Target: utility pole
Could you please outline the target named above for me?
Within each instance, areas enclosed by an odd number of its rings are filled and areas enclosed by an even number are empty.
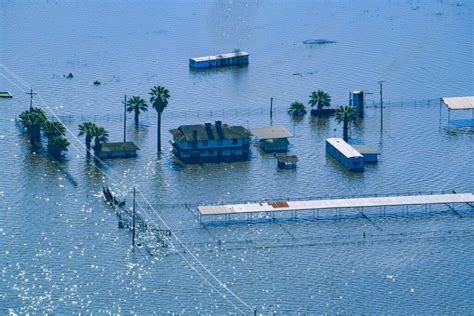
[[[126,113],[127,101],[127,97],[125,93],[124,98],[124,103],[123,101],[124,105],[124,131],[123,142],[126,142]]]
[[[349,92],[349,104],[348,102],[350,108],[351,106],[352,108],[352,92]]]
[[[30,95],[30,111],[32,108],[33,99],[33,95],[34,95],[38,94],[35,92],[34,93],[32,88],[31,87],[30,92],[26,92],[27,95]]]
[[[271,97],[270,108],[270,125],[272,125],[273,111],[273,97]]]
[[[135,201],[136,195],[136,190],[134,185],[133,192],[133,215],[132,232],[132,248],[134,251],[135,247],[135,243],[136,225],[136,199]]]
[[[384,81],[379,81],[380,89],[380,118],[381,122],[380,127],[382,133],[383,131],[383,98],[382,85]]]

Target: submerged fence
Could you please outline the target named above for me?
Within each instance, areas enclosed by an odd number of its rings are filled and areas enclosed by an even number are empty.
[[[233,118],[270,115],[270,105],[266,106],[262,106],[241,108],[230,108],[215,110],[165,110],[162,115],[164,119],[194,119]],[[99,122],[122,122],[124,117],[121,109],[118,108],[118,113],[94,115],[72,114],[66,114],[58,115],[59,119],[66,124],[79,124],[86,121]],[[439,99],[426,99],[422,100],[394,101],[383,101],[384,108],[411,107],[428,107],[441,105]],[[150,122],[155,122],[156,119],[154,113],[145,112],[141,114],[140,121],[146,124]],[[289,107],[273,106],[273,117],[280,115],[287,115]],[[365,108],[380,108],[380,103],[373,100],[365,100]],[[133,119],[133,112],[126,116],[131,122]]]

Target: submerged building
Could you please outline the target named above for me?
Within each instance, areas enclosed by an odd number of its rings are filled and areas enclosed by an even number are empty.
[[[337,160],[346,167],[349,171],[364,171],[364,157],[355,149],[350,145],[340,138],[328,138],[326,141],[326,151]]]
[[[288,151],[288,147],[289,143],[288,138],[292,136],[288,130],[284,127],[279,125],[274,126],[255,128],[251,129],[251,133],[258,139],[260,148],[264,151],[269,153],[276,152],[284,152]]]
[[[248,160],[250,155],[250,132],[245,128],[241,126],[229,126],[219,121],[215,121],[214,125],[209,122],[198,125],[183,125],[176,129],[169,130],[173,136],[173,140],[171,143],[173,147],[173,155],[183,163],[225,162]]]
[[[115,158],[129,158],[137,156],[137,150],[139,150],[138,146],[137,146],[132,142],[114,142],[110,143],[104,143],[100,145],[100,148],[94,148],[94,152],[97,157],[102,159]]]
[[[249,54],[246,52],[240,51],[236,51],[232,53],[220,54],[201,57],[190,58],[189,65],[191,68],[200,69],[228,66],[237,65],[247,65],[249,62]]]

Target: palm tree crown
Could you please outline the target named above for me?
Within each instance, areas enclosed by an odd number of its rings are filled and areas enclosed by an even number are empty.
[[[79,125],[79,132],[78,136],[80,136],[85,135],[85,139],[87,152],[87,158],[91,157],[90,156],[91,144],[92,139],[94,136],[94,131],[97,127],[96,123],[90,122],[85,122]]]
[[[295,101],[290,106],[288,112],[290,115],[297,116],[302,116],[306,114],[307,113],[305,107],[303,103]]]
[[[162,113],[167,106],[169,101],[170,95],[168,89],[162,86],[154,86],[149,93],[151,97],[150,98],[150,102],[155,110],[160,113]]]
[[[140,112],[144,112],[148,110],[148,106],[145,100],[139,96],[134,96],[128,100],[127,105],[127,109],[126,107],[127,112],[131,112],[133,111],[135,115],[135,127],[137,127],[139,123],[139,116]]]
[[[310,99],[308,103],[312,106],[311,107],[317,106],[318,111],[319,110],[323,109],[323,107],[329,107],[331,102],[331,96],[327,93],[321,90],[316,90],[318,91],[313,91],[311,95],[309,97]]]
[[[93,130],[93,135],[95,143],[95,148],[93,149],[99,149],[100,151],[101,144],[104,143],[108,142],[109,133],[102,127],[96,125]]]
[[[64,136],[66,131],[66,129],[63,124],[59,121],[45,121],[42,127],[44,134],[48,139],[53,137],[60,136]]]
[[[336,121],[339,123],[343,122],[343,138],[346,142],[348,139],[348,130],[351,123],[355,122],[357,118],[357,114],[356,110],[352,107],[348,106],[340,106],[336,111]]]
[[[150,98],[150,102],[155,110],[156,110],[158,115],[157,118],[157,144],[158,152],[161,152],[161,115],[164,110],[167,106],[169,101],[170,96],[169,91],[165,87],[159,86],[154,86],[149,93],[151,97]]]

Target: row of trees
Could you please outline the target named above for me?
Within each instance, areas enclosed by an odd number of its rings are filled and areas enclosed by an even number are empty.
[[[91,146],[92,140],[94,139],[94,149],[100,149],[101,144],[108,142],[108,138],[109,136],[108,131],[92,122],[85,122],[79,125],[79,132],[78,136],[82,136],[85,135],[85,140],[87,152],[87,158],[90,158]]]
[[[318,91],[313,91],[309,97],[308,103],[313,109],[315,106],[317,110],[321,110],[325,107],[330,107],[331,103],[331,96],[326,92],[322,90],[316,90]],[[288,111],[290,115],[297,116],[302,116],[307,113],[306,109],[303,103],[295,101],[290,106]]]
[[[100,149],[102,143],[108,142],[109,133],[104,128],[92,122],[85,122],[79,125],[79,132],[78,136],[85,136],[85,140],[87,152],[87,157],[90,158],[92,141],[94,141],[94,149]],[[169,103],[170,95],[168,89],[162,86],[155,86],[150,89],[149,93],[150,97],[149,102],[156,111],[158,115],[157,120],[158,125],[157,130],[157,142],[158,152],[161,152],[161,117],[163,112]],[[139,117],[141,113],[148,111],[148,105],[145,99],[139,96],[133,96],[127,100],[126,109],[129,113],[133,112],[134,116],[135,128],[138,128],[139,124]]]
[[[348,133],[350,124],[355,122],[357,118],[357,113],[353,107],[347,106],[341,106],[335,110],[336,120],[339,123],[343,123],[343,138],[346,142],[348,139]],[[316,107],[318,111],[321,110],[325,107],[329,107],[331,102],[331,97],[328,93],[321,90],[316,90],[318,91],[313,91],[309,98],[308,104],[312,107]],[[303,103],[295,101],[290,106],[288,112],[291,116],[298,117],[304,116],[307,112],[305,107]]]
[[[151,88],[149,93],[150,97],[149,101],[152,106],[157,112],[157,142],[158,152],[161,152],[161,117],[163,112],[167,106],[169,102],[170,96],[169,90],[162,86],[155,86]],[[148,111],[148,105],[146,101],[142,97],[138,96],[133,96],[127,101],[126,108],[127,112],[134,112],[135,127],[137,128],[139,124],[139,115],[143,112]]]
[[[40,108],[30,107],[30,109],[22,112],[20,115],[20,123],[27,132],[32,146],[37,147],[41,145],[41,139],[42,131],[47,140],[47,149],[49,154],[56,159],[60,159],[63,152],[68,150],[68,146],[70,145],[65,136],[66,129],[62,123],[58,121],[49,121],[44,111]]]

